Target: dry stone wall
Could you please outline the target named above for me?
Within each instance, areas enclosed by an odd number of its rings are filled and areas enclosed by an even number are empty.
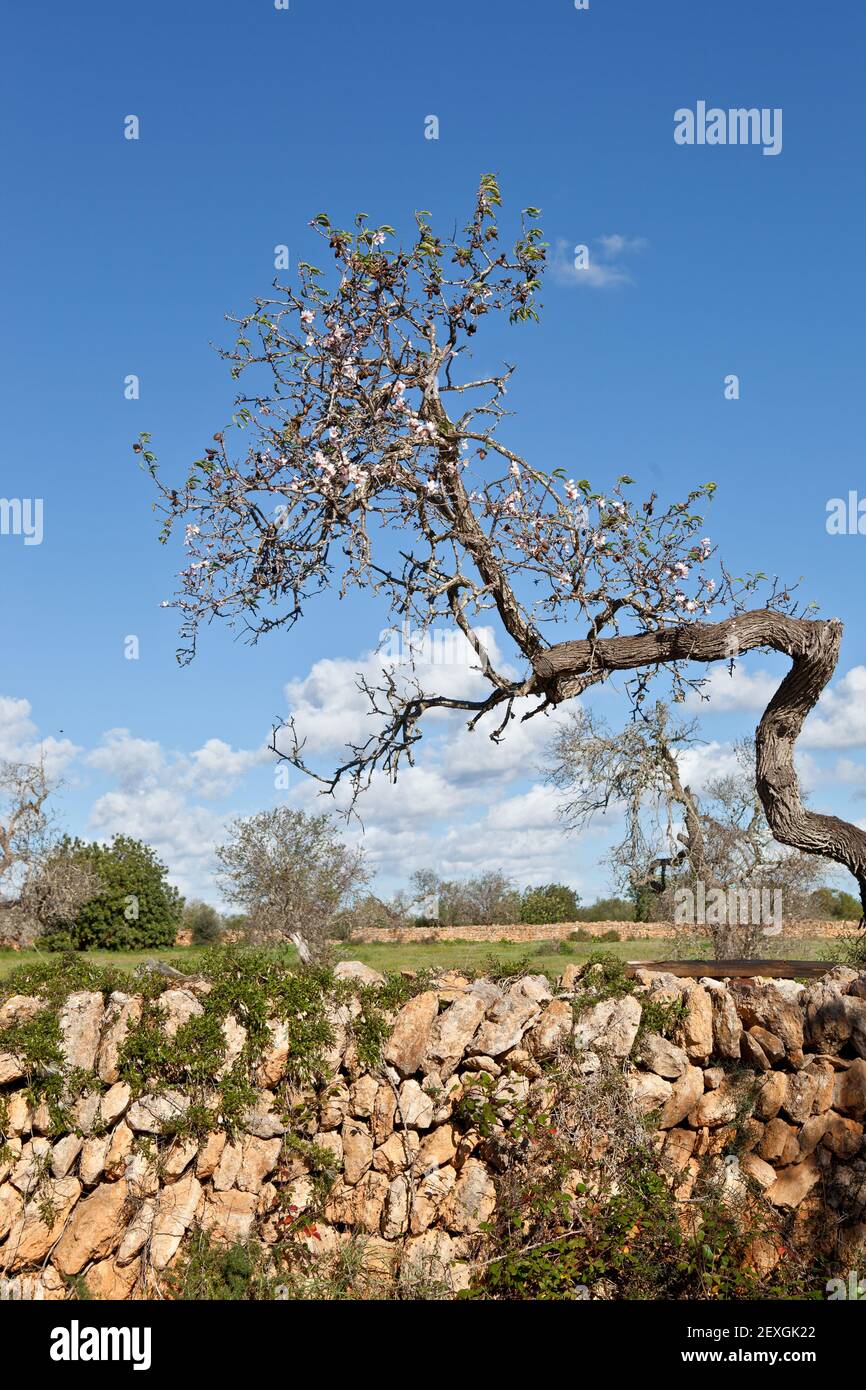
[[[494,944],[500,941],[523,942],[567,940],[578,929],[594,939],[616,930],[622,940],[667,940],[675,938],[678,930],[672,922],[632,923],[612,920],[597,922],[573,922],[549,924],[520,924],[409,928],[369,928],[356,930],[350,935],[353,942],[366,944],[387,943],[411,944],[431,940],[484,942]],[[857,928],[857,922],[817,921],[811,920],[785,922],[781,937],[791,939],[834,939],[852,934]]]
[[[182,1040],[197,1021],[207,1020],[212,981],[173,982],[149,1001],[125,991],[76,990],[58,1003],[36,993],[11,995],[0,1008],[0,1298],[73,1298],[84,1281],[91,1296],[116,1300],[170,1294],[170,1277],[197,1231],[224,1245],[254,1239],[275,1252],[287,1234],[316,1261],[331,1258],[351,1241],[360,1252],[360,1276],[387,1290],[398,1279],[453,1292],[466,1288],[486,1250],[485,1227],[496,1211],[503,1139],[518,1116],[550,1107],[557,1063],[566,1057],[579,1078],[612,1066],[621,1074],[635,1112],[645,1117],[666,1178],[684,1204],[708,1172],[722,1189],[759,1201],[769,1216],[808,1233],[830,1227],[851,1244],[866,1235],[866,975],[839,967],[818,982],[688,980],[640,969],[632,992],[597,998],[599,967],[568,966],[555,984],[540,974],[496,982],[446,972],[388,1011],[378,1059],[365,1062],[365,1004],[386,982],[363,964],[346,962],[337,969],[341,992],[328,1007],[325,1071],[314,1084],[293,1076],[292,1018],[271,1017],[267,1044],[249,1059],[250,1003],[219,1014],[222,1045],[210,1092],[129,1075],[126,1041],[150,1008],[160,1043]],[[40,1097],[32,1091],[34,1063],[5,1044],[49,1010],[59,1019],[62,1086]],[[187,1122],[247,1058],[256,1096],[227,1130],[216,1113],[206,1133]],[[482,1082],[494,1119],[485,1132],[466,1103]],[[757,1265],[771,1269],[783,1247],[762,1237],[752,1254]],[[668,1036],[646,1025],[666,1012],[677,1021]]]

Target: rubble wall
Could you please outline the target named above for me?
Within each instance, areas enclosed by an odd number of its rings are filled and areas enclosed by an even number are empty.
[[[276,1250],[287,1234],[316,1260],[360,1240],[363,1272],[385,1283],[418,1274],[453,1293],[469,1286],[498,1200],[496,1147],[467,1102],[481,1087],[501,1139],[518,1116],[550,1106],[559,1061],[565,1057],[587,1080],[603,1065],[620,1071],[636,1112],[644,1116],[670,1185],[685,1203],[708,1165],[775,1213],[805,1221],[823,1214],[857,1238],[866,1233],[866,975],[839,966],[818,982],[683,980],[642,968],[629,992],[596,999],[591,968],[568,966],[556,982],[538,974],[496,981],[449,972],[433,979],[388,981],[360,963],[343,963],[321,998],[289,978],[278,980],[273,999],[242,977],[149,980],[145,989],[77,988],[59,998],[53,986],[0,996],[0,1297],[62,1299],[80,1295],[116,1299],[170,1295],[170,1276],[196,1232],[225,1245],[253,1240]],[[666,1012],[676,1021],[667,1036],[646,1026]]]

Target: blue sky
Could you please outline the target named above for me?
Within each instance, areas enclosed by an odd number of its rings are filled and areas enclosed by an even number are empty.
[[[0,534],[0,571],[5,617],[0,668],[0,755],[26,754],[43,742],[65,780],[63,815],[73,831],[102,838],[123,830],[155,842],[183,890],[213,897],[211,847],[228,818],[286,797],[311,806],[314,790],[295,776],[286,793],[262,751],[274,717],[299,704],[323,741],[358,717],[348,691],[384,624],[373,602],[321,602],[307,623],[250,648],[212,627],[192,667],[177,667],[175,616],[158,605],[172,594],[176,554],[157,545],[151,493],[129,446],[147,428],[165,470],[177,476],[230,413],[233,385],[209,343],[229,341],[222,313],[241,310],[272,283],[274,245],[287,243],[293,265],[313,247],[309,218],[325,209],[343,226],[358,208],[402,228],[417,207],[429,208],[444,231],[464,215],[481,172],[497,171],[507,206],[540,205],[546,237],[566,269],[548,276],[541,324],[501,334],[501,355],[518,362],[508,440],[537,462],[607,487],[621,471],[672,498],[710,478],[720,485],[706,527],[735,573],[749,566],[803,581],[801,594],[847,624],[837,683],[806,739],[804,771],[815,806],[860,819],[866,775],[866,635],[857,585],[866,538],[826,534],[826,501],[866,487],[863,465],[864,300],[862,75],[866,14],[857,7],[788,3],[598,0],[579,13],[570,1],[351,5],[342,0],[292,0],[286,12],[266,0],[19,6],[6,23],[7,70],[0,100],[4,194],[0,446],[0,496],[44,499],[43,544]],[[602,859],[612,827],[566,840],[534,771],[544,752],[543,730],[496,754],[481,734],[471,744],[456,730],[436,730],[412,779],[372,792],[365,815],[366,842],[385,891],[425,864],[450,874],[504,866],[524,882],[563,876],[589,898],[608,887]],[[783,151],[771,158],[756,147],[680,147],[673,142],[674,110],[697,103],[783,109]],[[778,666],[758,655],[732,684],[718,681],[701,723],[708,745],[691,771],[696,781],[729,758],[730,739],[753,728]],[[607,273],[579,283],[568,269],[573,245],[584,242]],[[140,376],[140,400],[124,400],[126,374]],[[740,376],[740,400],[724,400],[726,374]],[[140,117],[140,140],[122,138],[127,114]],[[440,118],[439,140],[424,140],[427,115]],[[139,638],[139,660],[124,659],[126,636]],[[625,238],[623,250],[602,255],[608,237]]]

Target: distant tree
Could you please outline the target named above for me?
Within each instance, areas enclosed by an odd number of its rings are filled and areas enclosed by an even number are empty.
[[[568,885],[552,883],[539,887],[527,889],[522,896],[520,908],[520,922],[531,924],[558,923],[577,920],[579,897]]]
[[[520,895],[511,880],[499,871],[487,871],[474,877],[460,880],[448,880],[429,870],[418,870],[412,876],[409,890],[396,896],[392,907],[406,921],[417,927],[477,925],[508,925],[520,920]]]
[[[352,849],[343,841],[328,814],[313,815],[283,806],[234,821],[229,828],[229,839],[215,851],[221,867],[218,879],[227,899],[245,910],[248,937],[259,942],[290,941],[296,945],[304,962],[322,958],[340,914],[348,908],[368,878],[361,851]]]
[[[52,926],[43,934],[42,941],[50,950],[73,949],[133,950],[172,946],[182,917],[183,901],[179,893],[167,880],[167,869],[150,846],[131,837],[116,835],[110,845],[67,838],[60,842],[59,852],[72,863],[94,875],[99,890],[77,913],[72,922]]]
[[[821,886],[811,893],[808,904],[811,915],[818,919],[826,918],[859,922],[861,914],[860,904],[853,895],[842,890]]]
[[[19,945],[28,945],[45,932],[66,929],[83,906],[98,890],[99,883],[92,871],[69,854],[58,841],[54,819],[45,802],[58,787],[50,782],[43,763],[0,761],[0,939]]]
[[[635,903],[619,896],[599,900],[585,907],[580,907],[576,915],[576,920],[583,922],[613,921],[630,922],[635,921]]]
[[[547,779],[563,793],[562,815],[569,828],[580,829],[597,815],[613,808],[623,817],[626,832],[609,857],[618,879],[635,904],[635,920],[675,918],[676,891],[703,885],[704,893],[746,890],[781,894],[785,918],[802,917],[821,862],[817,856],[786,848],[772,835],[755,783],[754,749],[745,740],[735,745],[735,770],[709,779],[700,797],[681,775],[682,752],[697,741],[694,724],[675,721],[668,706],[659,701],[620,732],[613,732],[595,713],[583,707],[569,717],[554,739]],[[746,920],[706,922],[718,959],[755,955],[762,939],[762,922],[751,915]]]
[[[195,899],[187,902],[184,907],[181,926],[190,932],[193,945],[213,944],[219,941],[224,930],[224,922],[220,913],[211,905],[201,900]]]

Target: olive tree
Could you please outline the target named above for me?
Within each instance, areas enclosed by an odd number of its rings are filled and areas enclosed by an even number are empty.
[[[50,781],[43,762],[1,760],[0,765],[0,939],[19,946],[29,945],[44,934],[68,928],[81,909],[100,890],[97,878],[88,866],[77,861],[58,838],[54,818],[47,803],[56,788]]]
[[[233,821],[226,842],[215,850],[220,866],[218,881],[226,899],[240,907],[246,915],[245,933],[253,940],[263,942],[292,941],[305,964],[322,956],[336,924],[368,879],[361,852],[343,842],[328,814],[313,815],[282,806]]]
[[[379,768],[392,777],[411,756],[430,711],[461,711],[498,742],[514,719],[535,718],[621,673],[638,708],[660,675],[674,700],[702,679],[708,666],[758,649],[779,652],[791,662],[756,730],[756,786],[772,835],[783,844],[846,866],[866,899],[866,830],[804,807],[792,757],[800,729],[837,666],[843,624],[801,612],[789,588],[758,573],[735,579],[720,561],[697,509],[715,490],[706,482],[680,500],[636,499],[628,474],[602,493],[546,460],[526,458],[502,437],[511,367],[477,359],[476,336],[496,316],[517,324],[536,318],[545,251],[536,208],[526,208],[509,250],[498,232],[500,189],[490,175],[483,178],[467,225],[442,239],[425,211],[416,213],[417,231],[402,248],[392,228],[358,215],[351,230],[334,227],[323,213],[314,220],[334,262],[334,275],[301,261],[296,284],[280,285],[236,320],[237,342],[224,353],[240,386],[234,414],[178,485],[162,477],[148,435],[135,446],[158,486],[166,534],[180,521],[189,553],[175,600],[182,616],[182,660],[192,658],[199,626],[218,617],[243,628],[251,639],[298,622],[312,599],[326,591],[372,590],[395,626],[407,620],[422,634],[436,621],[450,622],[471,644],[477,664],[464,694],[419,681],[417,672],[385,668],[380,681],[364,680],[375,722],[370,736],[327,773],[310,766],[292,721],[274,733],[275,750],[334,789],[345,779],[356,793]],[[474,628],[495,622],[505,660],[496,662]]]

